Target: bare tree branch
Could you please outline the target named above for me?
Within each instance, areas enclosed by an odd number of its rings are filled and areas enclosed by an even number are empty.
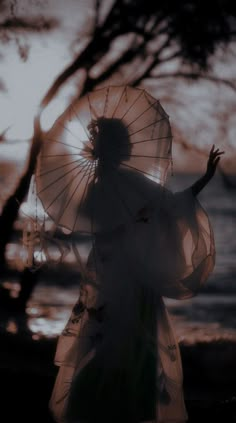
[[[93,87],[94,87],[109,79],[115,72],[119,72],[120,69],[127,64],[132,62],[139,53],[141,55],[144,50],[145,43],[142,43],[144,44],[132,48],[128,50],[122,55],[104,71],[95,79],[94,80]],[[80,94],[83,95],[86,91],[87,90],[83,90],[83,93]]]
[[[89,43],[86,47],[74,60],[56,79],[44,97],[41,102],[41,108],[45,107],[52,99],[56,94],[62,85],[73,75],[80,69],[82,68],[88,71],[92,67],[93,63],[97,63],[109,49],[111,43],[117,35],[122,35],[124,31],[119,24],[119,18],[117,21],[117,3],[115,2],[112,7],[105,20],[101,26],[94,27],[93,37]],[[96,15],[98,15],[100,11],[96,10]]]
[[[0,135],[0,143],[5,142],[6,140],[6,135],[8,131],[10,128],[10,126],[8,127],[1,132]]]
[[[236,84],[233,82],[213,75],[203,74],[199,72],[181,72],[177,71],[179,72],[167,73],[169,72],[161,73],[157,73],[152,75],[151,77],[156,79],[167,78],[175,78],[190,79],[195,80],[200,79],[204,79],[214,83],[219,83],[223,84],[227,86],[233,90],[236,91]]]
[[[4,82],[1,78],[0,81],[0,91],[3,92],[7,92],[7,90]]]
[[[15,18],[10,18],[5,20],[2,22],[0,22],[0,32],[8,30],[10,31],[14,31],[14,32],[18,30],[22,32],[22,31],[29,32],[41,32],[50,31],[57,27],[59,22],[55,19],[35,18],[19,18],[13,17]]]
[[[42,108],[46,107],[53,98],[64,83],[81,68],[85,69],[87,72],[91,66],[91,58],[96,55],[97,49],[97,43],[102,44],[100,39],[96,38],[96,42],[94,38],[85,49],[76,58],[56,79],[46,94],[43,98],[41,102],[41,106]],[[103,50],[105,53],[110,44],[111,40],[106,40],[108,41],[103,43],[102,51],[99,52],[99,56],[101,56]]]
[[[178,50],[174,52],[168,56],[164,58],[161,58],[161,63],[165,63],[169,61],[173,60],[177,58],[180,58],[181,57],[181,53],[182,51],[183,50],[179,49]]]

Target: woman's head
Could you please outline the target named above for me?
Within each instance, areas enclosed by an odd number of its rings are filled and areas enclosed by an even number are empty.
[[[100,164],[106,166],[118,166],[122,160],[126,160],[129,158],[131,151],[131,145],[128,130],[120,119],[110,118],[99,118],[96,120],[92,120],[88,126],[91,135],[90,139],[93,145],[94,150],[93,151],[95,158],[99,159]]]

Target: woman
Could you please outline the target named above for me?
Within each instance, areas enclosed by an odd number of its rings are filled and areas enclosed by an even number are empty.
[[[222,152],[212,147],[210,152],[205,175],[186,191],[175,194],[137,173],[120,169],[121,158],[132,153],[127,131],[120,120],[102,118],[91,122],[90,129],[94,157],[99,161],[95,181],[91,185],[84,203],[84,214],[94,217],[95,226],[100,229],[96,233],[81,285],[79,299],[65,328],[59,339],[54,363],[60,367],[50,402],[50,408],[57,422],[74,423],[116,422],[129,423],[154,422],[185,422],[187,418],[182,389],[182,371],[180,353],[162,297],[185,299],[196,294],[214,267],[214,238],[207,215],[200,205],[196,197],[213,177]],[[132,199],[130,219],[109,230],[103,230],[107,222],[101,210],[97,213],[93,209],[94,199],[99,192],[105,192],[118,176],[123,182],[123,196],[127,199],[127,191]],[[136,191],[143,194],[143,205],[137,198]],[[108,138],[113,140],[109,150],[107,142]],[[114,205],[114,214],[118,212]]]

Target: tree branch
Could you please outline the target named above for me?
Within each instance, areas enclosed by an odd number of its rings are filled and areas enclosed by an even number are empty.
[[[31,32],[41,32],[50,31],[58,26],[58,21],[55,19],[33,18],[10,18],[12,19],[7,19],[0,23],[0,31],[7,31],[5,30],[15,31],[17,30]]]
[[[128,50],[118,59],[113,63],[104,71],[102,73],[97,79],[96,77],[96,82],[95,86],[100,84],[104,81],[109,79],[114,73],[115,71],[119,71],[121,67],[128,63],[129,63],[139,54],[141,55],[144,48],[145,43],[143,43],[143,44]]]
[[[86,47],[75,59],[56,79],[41,101],[41,108],[46,107],[64,83],[81,68],[88,70],[93,64],[93,62],[98,62],[109,49],[110,45],[118,35],[124,34],[124,27],[121,27],[119,22],[118,15],[119,9],[118,4],[115,3],[112,7],[105,20],[101,27],[95,27],[92,40],[90,42]],[[96,16],[98,16],[99,10],[96,10]],[[97,17],[96,20],[97,23]]]
[[[153,59],[151,60],[150,61],[149,65],[144,70],[138,77],[133,79],[132,83],[134,86],[138,86],[142,81],[142,80],[147,78],[150,77],[152,71],[156,66],[164,61],[165,60],[160,59],[160,55],[162,51],[166,48],[167,48],[171,41],[171,37],[168,37],[162,44],[158,50],[153,55]]]
[[[165,63],[179,57],[181,57],[181,54],[182,50],[180,49],[176,51],[169,56],[165,58],[163,58],[161,59],[161,63]]]
[[[220,83],[225,85],[235,91],[236,91],[236,85],[232,82],[222,78],[213,75],[209,75],[203,74],[196,72],[175,72],[171,73],[165,72],[166,73],[161,73],[152,75],[151,77],[156,79],[167,78],[179,78],[196,80],[199,79],[204,79],[214,83]]]

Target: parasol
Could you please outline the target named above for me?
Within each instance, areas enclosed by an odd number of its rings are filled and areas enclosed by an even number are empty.
[[[36,173],[37,194],[41,201],[46,212],[57,225],[72,232],[90,233],[111,230],[128,221],[133,220],[139,211],[154,199],[157,187],[163,185],[166,180],[171,161],[171,150],[172,138],[169,118],[158,100],[151,96],[146,90],[127,86],[110,86],[98,89],[73,102],[46,134],[38,161]]]

